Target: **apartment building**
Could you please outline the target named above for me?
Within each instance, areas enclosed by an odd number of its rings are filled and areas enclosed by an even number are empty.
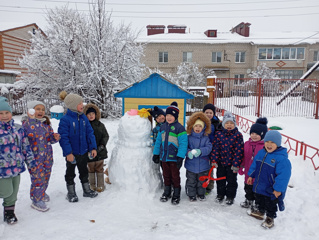
[[[181,25],[168,25],[167,28],[163,25],[147,25],[147,36],[138,38],[138,42],[145,44],[145,55],[142,61],[148,67],[152,69],[157,68],[166,73],[172,73],[176,72],[177,66],[184,62],[195,62],[199,64],[200,68],[205,68],[214,70],[218,78],[233,78],[237,79],[250,77],[247,75],[255,70],[259,64],[265,62],[267,66],[275,70],[278,76],[283,79],[298,79],[317,61],[319,61],[319,34],[314,32],[252,32],[250,28],[251,24],[242,22],[228,32],[220,32],[216,29],[209,29],[202,33],[187,33],[187,26]],[[319,69],[308,77],[314,79],[319,79]]]

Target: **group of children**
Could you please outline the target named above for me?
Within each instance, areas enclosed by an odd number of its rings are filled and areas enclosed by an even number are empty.
[[[53,161],[53,153],[51,144],[59,142],[66,160],[66,171],[65,178],[67,189],[67,198],[69,202],[77,202],[78,198],[75,191],[75,167],[78,167],[79,175],[83,190],[83,196],[94,198],[99,194],[95,191],[102,192],[104,189],[104,174],[103,169],[104,161],[107,157],[107,151],[106,146],[109,136],[103,123],[99,121],[101,114],[97,106],[93,104],[87,104],[84,109],[82,97],[76,94],[68,94],[63,90],[59,95],[64,102],[67,108],[66,114],[61,118],[58,129],[58,133],[54,133],[49,119],[45,114],[45,104],[40,101],[32,101],[28,102],[27,106],[29,110],[26,116],[22,117],[22,126],[13,122],[12,115],[12,110],[6,98],[0,96],[0,198],[3,198],[4,214],[4,221],[11,225],[18,221],[14,211],[20,182],[20,174],[26,170],[24,162],[29,170],[31,181],[30,194],[30,198],[32,202],[31,207],[42,212],[47,212],[49,208],[46,203],[50,201],[50,198],[46,191],[48,187]]]
[[[266,118],[259,118],[251,127],[249,140],[244,143],[243,137],[236,126],[236,118],[229,112],[225,113],[221,123],[216,115],[214,104],[206,104],[202,112],[198,112],[191,115],[188,121],[186,130],[178,121],[179,110],[177,103],[173,102],[166,110],[166,114],[156,106],[151,113],[156,123],[153,133],[154,144],[153,157],[154,163],[161,164],[164,183],[164,191],[159,201],[165,202],[172,198],[171,202],[175,205],[180,202],[181,183],[180,176],[180,168],[185,158],[186,178],[185,191],[191,202],[198,200],[202,201],[206,199],[205,195],[210,193],[214,186],[214,181],[210,181],[209,185],[205,188],[203,187],[204,179],[213,178],[214,172],[208,177],[211,168],[217,168],[217,183],[217,191],[216,202],[222,203],[226,197],[225,204],[232,205],[236,196],[238,186],[236,174],[245,175],[245,201],[239,205],[244,208],[249,208],[248,214],[253,217],[262,220],[267,216],[261,226],[268,228],[273,227],[278,205],[280,211],[284,210],[283,200],[291,174],[291,164],[288,158],[287,149],[281,146],[281,134],[276,130],[268,131]]]
[[[217,118],[214,105],[210,104],[205,105],[202,112],[194,113],[187,122],[187,130],[178,122],[179,110],[177,102],[172,102],[165,112],[156,106],[151,112],[157,124],[153,130],[154,149],[153,154],[153,162],[161,165],[164,184],[164,191],[159,201],[166,202],[171,198],[172,204],[179,204],[181,191],[180,169],[185,158],[186,178],[186,193],[192,203],[197,200],[204,201],[215,185],[213,180],[205,189],[200,177],[208,175],[212,167],[217,168],[217,178],[226,178],[216,181],[217,191],[216,201],[222,203],[225,198],[226,204],[232,205],[236,196],[238,186],[236,173],[245,174],[245,201],[239,205],[245,208],[250,208],[249,215],[262,220],[267,216],[262,226],[269,228],[273,227],[278,205],[280,211],[285,210],[283,201],[291,173],[291,167],[286,148],[281,147],[281,134],[277,131],[268,131],[266,118],[259,118],[251,127],[249,140],[244,143],[242,134],[237,130],[235,117],[229,112],[225,113],[222,122]],[[78,202],[78,197],[75,190],[75,170],[77,166],[83,190],[83,196],[94,198],[104,190],[103,161],[107,156],[106,146],[109,136],[105,127],[100,121],[101,113],[97,106],[93,104],[87,104],[84,108],[82,97],[76,94],[68,94],[63,91],[60,96],[67,108],[67,112],[61,119],[59,124],[58,133],[54,133],[51,127],[49,118],[45,116],[45,103],[38,101],[30,101],[27,108],[35,110],[28,112],[27,116],[22,119],[22,126],[15,124],[12,118],[12,110],[6,98],[0,97],[0,196],[3,200],[4,212],[4,221],[10,224],[17,223],[17,218],[14,211],[20,180],[20,175],[25,169],[25,162],[29,171],[31,180],[30,195],[32,202],[31,207],[44,212],[50,209],[45,203],[51,200],[46,191],[50,178],[53,161],[53,153],[51,145],[59,141],[66,161],[66,171],[65,178],[67,190],[67,198],[69,202]]]

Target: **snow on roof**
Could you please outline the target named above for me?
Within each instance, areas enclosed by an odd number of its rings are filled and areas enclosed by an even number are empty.
[[[11,74],[19,75],[21,72],[17,71],[9,70],[4,70],[0,69],[0,73]]]
[[[147,36],[139,37],[136,41],[143,43],[204,43],[209,44],[232,43],[247,43],[259,45],[277,45],[300,44],[312,44],[319,43],[319,32],[260,32],[250,33],[250,37],[245,37],[240,35],[236,33],[226,32],[217,32],[217,37],[208,37],[203,33],[172,33],[156,34]]]

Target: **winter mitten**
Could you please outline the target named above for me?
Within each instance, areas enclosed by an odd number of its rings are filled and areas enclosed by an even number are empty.
[[[211,163],[212,168],[213,166],[217,169],[218,168],[218,164],[216,162],[212,162],[214,163]]]
[[[193,159],[193,155],[192,151],[189,151],[188,153],[188,157],[189,159]]]
[[[240,167],[238,171],[239,175],[244,175],[245,171],[244,173],[244,168]]]
[[[201,153],[201,150],[199,149],[193,149],[197,152],[193,155],[196,157],[199,157]]]
[[[152,159],[154,163],[159,164],[160,158],[160,156],[158,155],[153,155],[153,158]]]
[[[177,157],[177,162],[182,162],[184,159],[185,158]]]
[[[239,167],[236,167],[232,166],[231,169],[232,171],[237,173],[239,169]]]

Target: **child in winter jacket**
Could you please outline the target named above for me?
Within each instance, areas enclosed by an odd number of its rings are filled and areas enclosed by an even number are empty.
[[[237,173],[239,169],[240,165],[242,161],[244,149],[243,136],[238,130],[236,126],[236,121],[234,117],[229,111],[224,114],[222,125],[222,130],[215,133],[213,144],[213,149],[211,155],[212,163],[217,169],[217,178],[226,176],[226,179],[224,180],[217,181],[217,194],[216,201],[221,203],[226,195],[226,204],[232,205],[236,196],[238,186],[237,179]]]
[[[210,161],[209,156],[211,152],[212,148],[212,144],[209,139],[208,135],[211,131],[211,125],[210,121],[203,112],[197,112],[192,115],[189,119],[187,123],[188,143],[188,147],[187,154],[185,162],[186,174],[186,192],[191,202],[196,201],[196,197],[197,195],[200,201],[203,201],[207,198],[205,197],[206,189],[201,185],[205,182],[199,180],[199,177],[208,175],[210,168]]]
[[[216,115],[216,109],[214,105],[210,103],[209,103],[205,105],[203,109],[203,113],[210,119],[211,125],[211,133],[208,135],[211,143],[212,143],[214,139],[215,131],[220,130],[221,126],[220,125],[220,121],[218,117]],[[214,182],[212,179],[209,183],[209,184],[206,189],[206,194],[209,194],[212,190],[214,187]],[[211,176],[213,179],[214,175],[214,171],[211,172]]]
[[[259,118],[255,121],[257,122],[251,126],[250,131],[250,138],[245,142],[244,147],[244,157],[240,168],[238,173],[241,175],[245,174],[245,183],[244,190],[246,194],[245,195],[245,201],[240,204],[241,207],[246,208],[253,207],[253,205],[255,198],[254,194],[252,190],[252,185],[248,185],[247,182],[249,175],[248,177],[248,172],[254,158],[260,149],[261,150],[264,146],[264,142],[263,140],[268,130],[267,126],[268,120],[267,122],[267,118]]]
[[[159,201],[166,202],[171,196],[171,185],[173,184],[174,191],[173,196],[171,201],[173,205],[179,204],[180,200],[181,185],[180,184],[180,173],[178,165],[182,162],[186,155],[188,142],[187,138],[187,134],[184,127],[178,122],[178,117],[179,113],[178,104],[174,101],[166,110],[166,122],[160,127],[160,131],[156,139],[155,146],[153,152],[153,161],[158,164],[160,160],[162,164],[164,183],[164,192],[161,197]]]
[[[265,213],[267,217],[261,225],[266,228],[270,228],[274,226],[274,218],[276,217],[277,205],[279,206],[279,210],[283,212],[284,208],[283,200],[291,175],[291,164],[288,158],[287,148],[281,147],[281,134],[277,131],[274,130],[267,132],[264,138],[264,148],[258,152],[253,161],[248,172],[249,177],[247,181],[247,184],[253,185],[253,190],[255,194],[255,203],[258,209],[254,209],[250,212],[248,214],[263,221]]]
[[[151,115],[154,119],[156,123],[156,125],[152,130],[152,136],[151,136],[153,140],[153,145],[155,145],[156,140],[158,133],[160,130],[161,125],[165,123],[165,112],[161,109],[156,106],[155,105],[154,109],[150,110],[150,113]]]
[[[35,174],[36,168],[36,163],[31,149],[29,143],[27,135],[21,125],[15,124],[12,118],[12,110],[8,103],[6,98],[0,96],[0,198],[3,198],[4,214],[4,221],[11,225],[18,221],[14,211],[20,182],[20,174],[25,171],[25,167],[24,163],[26,163],[32,174]]]
[[[60,134],[61,138],[59,142],[63,152],[63,156],[66,157],[66,170],[65,179],[68,191],[67,198],[69,202],[77,202],[78,198],[75,191],[75,185],[74,180],[75,176],[75,167],[78,167],[80,180],[82,184],[83,192],[83,196],[92,198],[96,197],[98,193],[90,189],[88,178],[88,172],[87,163],[89,158],[88,153],[94,158],[97,156],[97,149],[94,132],[88,119],[83,112],[83,101],[82,97],[76,94],[67,94],[64,90],[60,94],[60,99],[63,100],[68,109],[66,114],[61,119],[59,124],[58,133]]]
[[[101,116],[101,113],[99,109],[95,104],[90,103],[85,106],[83,111],[89,120],[92,127],[94,131],[95,138],[97,146],[97,157],[88,160],[88,169],[90,188],[94,191],[103,192],[105,188],[104,183],[104,169],[103,171],[104,159],[108,158],[107,153],[106,145],[109,139],[109,135],[104,125],[100,120]]]
[[[54,133],[50,125],[50,120],[45,114],[45,106],[43,102],[39,101],[31,101],[27,103],[28,109],[33,109],[35,110],[34,114],[28,113],[28,117],[23,118],[22,121],[23,127],[28,137],[33,153],[37,166],[36,174],[32,175],[31,173],[31,180],[30,197],[32,201],[31,207],[37,210],[44,212],[49,210],[45,202],[48,202],[50,199],[46,192],[51,174],[51,171],[53,163],[53,153],[51,145],[55,143],[60,139],[60,135],[58,133]]]

